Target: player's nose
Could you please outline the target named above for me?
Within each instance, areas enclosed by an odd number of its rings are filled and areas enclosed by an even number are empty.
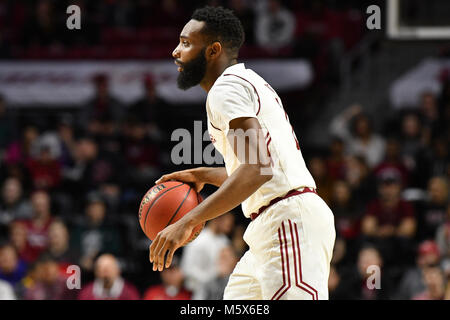
[[[173,50],[172,54],[173,58],[177,59],[178,57],[179,59],[179,45]]]

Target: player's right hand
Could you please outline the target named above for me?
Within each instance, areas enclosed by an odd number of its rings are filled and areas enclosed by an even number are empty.
[[[199,179],[198,170],[194,169],[189,169],[185,170],[179,171],[164,175],[155,182],[157,184],[167,181],[173,180],[183,182],[192,185],[196,191],[196,192],[200,192],[203,188],[205,184],[205,182]]]

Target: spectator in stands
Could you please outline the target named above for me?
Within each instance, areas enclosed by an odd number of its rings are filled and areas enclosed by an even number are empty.
[[[18,219],[26,219],[31,218],[31,207],[28,200],[23,197],[23,191],[21,182],[15,177],[10,177],[4,181],[2,186],[2,190],[0,202],[0,225],[6,225],[12,221]]]
[[[401,155],[401,147],[400,142],[397,138],[393,137],[389,137],[386,142],[386,152],[384,160],[380,164],[374,168],[374,174],[377,175],[382,171],[386,169],[392,169],[400,172],[402,178],[402,182],[404,186],[408,186],[410,178],[408,169],[403,162]]]
[[[118,1],[110,2],[109,5],[105,8],[107,17],[106,23],[108,26],[112,26],[121,28],[125,29],[134,27],[136,24],[136,14],[137,16],[136,8],[132,1],[124,0],[116,0]]]
[[[99,256],[95,263],[95,278],[94,282],[87,284],[81,291],[78,296],[79,300],[139,300],[139,294],[136,288],[121,277],[121,271],[117,260],[114,255],[108,254],[104,254]]]
[[[144,96],[135,103],[130,106],[127,113],[135,119],[139,119],[145,125],[150,136],[157,140],[161,138],[161,130],[159,126],[162,119],[167,119],[164,116],[167,111],[168,105],[162,98],[158,97],[156,90],[156,84],[151,74],[146,74],[143,80],[144,92]]]
[[[255,24],[255,13],[251,8],[248,1],[242,0],[228,0],[228,6],[234,13],[239,19],[242,23],[245,34],[245,41],[246,45],[253,45],[255,42],[254,28]]]
[[[415,112],[410,112],[405,114],[402,118],[401,129],[402,134],[401,145],[402,146],[401,151],[402,157],[404,158],[405,164],[410,171],[416,171],[418,166],[418,159],[420,154],[424,152],[424,144],[422,132],[422,125],[419,117]]]
[[[14,138],[17,130],[16,125],[16,119],[11,110],[6,107],[6,103],[4,97],[0,94],[0,161],[3,157],[3,153],[8,145]],[[1,35],[0,37],[0,48],[1,46]]]
[[[182,6],[175,0],[164,0],[162,1],[154,2],[151,8],[148,8],[152,11],[142,11],[140,20],[144,22],[144,23],[153,27],[166,27],[181,26],[181,25],[185,19],[185,13]],[[151,17],[153,18],[149,20],[147,12],[153,12],[159,13]]]
[[[85,129],[87,124],[89,128],[98,126],[101,121],[106,119],[110,119],[116,123],[120,123],[123,112],[122,107],[118,101],[113,97],[111,95],[109,91],[109,80],[106,74],[100,74],[93,76],[94,92],[94,96],[81,111],[80,120],[80,125]]]
[[[87,130],[87,134],[93,138],[98,145],[99,153],[100,156],[105,155],[119,156],[120,151],[120,141],[122,133],[120,131],[120,127],[110,116],[106,116],[98,121],[93,121]]]
[[[31,263],[35,261],[36,257],[34,251],[30,246],[27,239],[27,229],[22,219],[17,221],[14,221],[9,224],[9,239],[11,244],[16,250],[20,258],[27,263]]]
[[[40,0],[35,2],[34,13],[28,19],[23,31],[23,41],[28,45],[40,46],[61,45],[63,38],[63,33],[65,26],[61,25],[57,15],[54,9],[55,9],[53,1],[47,0]]]
[[[0,279],[8,282],[11,286],[15,287],[25,276],[27,269],[25,262],[20,259],[14,247],[8,244],[5,244],[0,247]]]
[[[330,265],[330,271],[328,283],[329,296],[329,300],[345,300],[346,298],[346,292],[343,291],[344,286],[341,283],[341,276],[340,274],[334,265]]]
[[[50,197],[46,191],[36,191],[31,197],[31,199],[33,214],[31,219],[23,220],[27,235],[27,240],[29,251],[29,255],[32,261],[37,259],[41,253],[47,249],[48,245],[48,233],[49,227],[53,221],[53,219],[50,208]]]
[[[355,245],[360,231],[360,226],[362,215],[362,211],[356,200],[352,198],[351,190],[348,184],[344,180],[339,180],[334,183],[331,197],[330,206],[334,214],[337,233],[340,237],[344,238],[348,243],[352,247]]]
[[[255,37],[258,45],[269,50],[276,50],[287,46],[292,43],[296,24],[295,16],[293,15],[291,11],[284,7],[280,0],[270,0],[266,1],[261,1],[261,5],[256,14]]]
[[[396,170],[385,170],[378,176],[378,198],[369,203],[366,213],[362,221],[362,234],[379,245],[387,264],[392,263],[394,258],[400,263],[405,263],[404,259],[409,256],[413,238],[416,232],[416,220],[414,208],[410,203],[401,199],[402,184],[401,183],[401,176]]]
[[[113,254],[119,254],[121,251],[121,236],[119,230],[112,224],[108,220],[106,216],[106,207],[102,198],[96,193],[89,195],[88,203],[85,210],[85,215],[83,219],[76,224],[71,232],[72,246],[73,249],[80,253],[81,258],[80,263],[83,268],[87,271],[91,271],[94,265],[94,261],[97,255],[102,252],[109,252]]]
[[[327,159],[327,171],[329,175],[333,180],[344,179],[345,175],[345,163],[344,148],[344,144],[343,140],[337,137],[334,137],[330,145],[329,150],[329,155]]]
[[[83,137],[77,141],[74,164],[72,168],[68,168],[64,171],[65,183],[65,189],[72,194],[79,203],[83,203],[86,194],[93,191],[97,191],[101,193],[108,205],[109,212],[117,212],[117,202],[120,195],[120,187],[123,183],[125,173],[123,169],[125,166],[120,152],[114,153],[110,150],[100,150],[99,146],[92,137]]]
[[[324,158],[318,155],[311,157],[308,161],[308,167],[315,181],[317,186],[317,190],[322,199],[329,204],[330,202],[332,190],[332,184],[333,182],[327,171],[326,163]]]
[[[0,280],[0,301],[3,300],[16,300],[16,295],[15,295],[13,287],[7,282],[3,280]]]
[[[125,175],[126,171],[124,169],[126,165],[122,156],[115,155],[110,153],[101,153],[98,158],[94,160],[88,176],[89,182],[93,191],[98,191],[101,195],[108,208],[108,212],[112,214],[118,214],[118,207],[120,199],[120,190],[125,181]]]
[[[437,99],[434,93],[428,91],[424,91],[421,96],[421,102],[419,108],[420,115],[423,125],[423,137],[425,145],[429,145],[430,143],[433,132],[438,128],[439,120],[439,112]]]
[[[347,247],[347,241],[339,235],[337,235],[334,246],[333,251],[333,255],[331,261],[331,265],[335,267],[337,272],[341,273],[343,271],[347,270],[350,264],[353,264],[356,259],[357,253],[359,250],[352,255],[354,256],[350,256],[354,253],[349,253]]]
[[[184,275],[179,265],[179,260],[178,256],[174,256],[174,258],[170,267],[162,271],[160,275],[161,276],[162,284],[158,285],[154,285],[147,289],[144,295],[143,300],[191,300],[191,292],[187,291],[184,287]]]
[[[370,245],[366,245],[361,248],[358,254],[357,262],[356,266],[352,268],[348,271],[339,275],[340,280],[334,293],[339,293],[339,298],[343,299],[364,300],[383,300],[389,298],[391,289],[390,282],[390,277],[384,267],[383,259],[379,251],[376,247]],[[373,273],[378,269],[372,269],[373,267],[377,267],[380,272],[379,274]]]
[[[62,168],[66,168],[71,166],[73,164],[76,145],[75,136],[74,130],[75,131],[72,115],[65,115],[59,119],[57,130],[56,134],[58,139],[60,152],[61,153],[59,158]]]
[[[128,176],[132,183],[136,185],[139,189],[144,187],[156,179],[159,174],[159,156],[160,156],[158,147],[149,136],[147,131],[145,122],[138,118],[133,117],[128,120],[124,130],[123,154],[128,172]]]
[[[121,187],[126,181],[127,171],[122,169],[127,167],[125,161],[123,154],[123,150],[121,142],[123,142],[122,132],[118,131],[120,127],[111,118],[105,118],[98,122],[99,126],[97,132],[92,132],[98,151],[94,159],[91,160],[84,174],[85,181],[90,187],[90,189],[96,189],[101,193],[110,213],[117,213],[118,209]]]
[[[69,300],[75,298],[75,290],[69,290],[67,286],[65,277],[63,277],[59,269],[57,262],[49,257],[43,257],[38,259],[39,276],[33,284],[25,290],[23,298],[26,300]]]
[[[437,131],[441,132],[443,137],[450,134],[450,128],[447,123],[450,123],[450,70],[447,69],[443,78],[442,89],[438,100],[439,112],[439,125]]]
[[[431,176],[447,176],[448,179],[450,179],[450,153],[448,139],[443,135],[441,136],[437,136],[432,139],[432,152],[428,153],[428,157],[426,165],[426,169],[429,169],[424,171],[425,174],[428,173],[428,177]]]
[[[423,280],[425,284],[425,290],[417,295],[413,296],[413,300],[444,300],[445,295],[445,291],[447,283],[442,270],[439,266],[431,266],[423,269]]]
[[[446,210],[446,221],[439,226],[436,233],[436,242],[438,246],[442,256],[442,262],[441,262],[443,270],[447,278],[450,279],[450,203],[448,203]]]
[[[381,162],[384,156],[385,150],[385,142],[383,138],[373,132],[371,120],[367,115],[363,114],[361,106],[357,105],[353,105],[336,116],[332,121],[330,128],[331,134],[340,138],[344,141],[347,152],[353,155],[359,155],[364,157],[370,168],[373,168]]]
[[[438,227],[446,222],[446,212],[448,203],[449,195],[448,181],[445,177],[437,176],[430,178],[428,185],[428,195],[426,200],[421,205],[418,211],[418,223],[420,226],[418,236],[420,240],[433,239],[435,238]]]
[[[98,155],[98,146],[92,137],[83,137],[78,139],[75,146],[74,155],[74,162],[71,166],[63,170],[64,183],[65,191],[71,194],[75,197],[75,200],[81,201],[81,199],[85,194],[87,192],[91,191],[95,186],[92,178],[93,168],[93,164]]]
[[[22,129],[22,135],[19,140],[11,141],[7,149],[4,160],[7,165],[21,164],[25,163],[33,156],[37,149],[38,138],[39,136],[39,131],[37,127],[32,125],[29,125]]]
[[[16,293],[19,298],[20,299],[24,299],[25,292],[29,289],[31,288],[40,281],[41,281],[42,275],[42,264],[40,260],[37,260],[32,263],[28,264],[27,271],[25,276],[14,288]]]
[[[68,266],[74,264],[78,263],[79,259],[77,252],[69,246],[69,233],[67,228],[65,224],[60,220],[56,220],[49,226],[49,230],[48,234],[49,238],[49,242],[48,249],[42,253],[43,256],[48,257],[57,262],[61,270],[65,272]]]
[[[357,200],[359,202],[365,204],[373,198],[373,195],[376,191],[374,179],[373,175],[365,160],[362,156],[346,156],[345,159],[345,164],[344,179],[348,184],[352,191],[352,198]]]
[[[219,255],[221,249],[229,244],[229,240],[226,235],[232,230],[234,222],[234,217],[231,213],[227,213],[213,220],[209,221],[207,225],[197,238],[191,243],[184,248],[182,257],[181,266],[186,278],[186,288],[193,292],[193,300],[202,300],[205,296],[205,285],[217,276],[218,272],[217,263]]]
[[[60,185],[61,179],[61,169],[59,161],[53,157],[50,146],[45,144],[41,144],[39,148],[39,152],[36,158],[31,158],[27,163],[27,167],[30,173],[32,180],[34,189],[50,190],[54,190]]]
[[[423,274],[425,269],[431,266],[434,266],[438,264],[440,260],[440,254],[439,249],[435,242],[430,240],[426,240],[419,245],[415,266],[405,271],[395,294],[394,298],[398,299],[409,300],[416,296],[425,290],[426,286],[423,280]]]
[[[220,251],[218,261],[218,274],[213,280],[206,284],[205,289],[206,294],[205,295],[205,300],[222,300],[225,288],[228,282],[230,276],[236,265],[238,261],[238,258],[232,246],[226,246]]]

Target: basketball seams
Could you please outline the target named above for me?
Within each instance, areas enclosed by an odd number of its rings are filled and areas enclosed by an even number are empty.
[[[183,200],[170,219],[167,224],[166,227],[171,224],[172,221],[175,217],[184,203],[190,193],[192,189],[192,187],[189,187],[189,190],[187,191],[185,196]]]
[[[147,229],[146,221],[151,208],[152,208],[155,203],[165,194],[170,191],[181,186],[185,184],[186,183],[181,183],[181,184],[169,188],[157,196],[152,202],[149,206],[145,215],[144,224],[143,222],[144,229],[145,234],[146,232],[146,227]]]

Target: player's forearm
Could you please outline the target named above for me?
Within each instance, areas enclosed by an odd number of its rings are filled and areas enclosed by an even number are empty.
[[[200,181],[207,183],[205,184],[210,184],[215,186],[220,187],[228,177],[225,167],[202,167],[195,169],[197,172]]]
[[[271,174],[261,175],[261,166],[255,165],[243,164],[227,179],[223,183],[218,190],[206,199],[188,214],[179,220],[190,225],[195,226],[199,224],[215,218],[233,209],[240,204],[255,192],[266,182],[272,178]]]

